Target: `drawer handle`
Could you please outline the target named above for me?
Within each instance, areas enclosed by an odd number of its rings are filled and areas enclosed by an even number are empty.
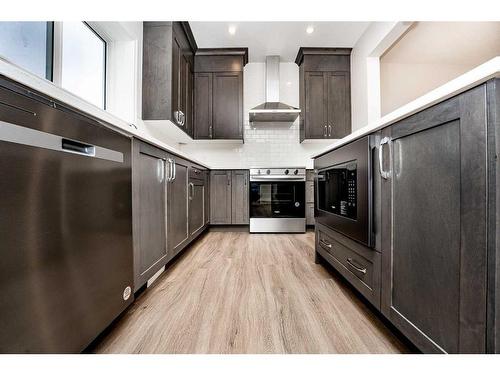
[[[366,268],[363,268],[355,264],[352,258],[348,257],[347,260],[348,264],[357,271],[363,274],[366,274],[367,270]]]
[[[328,243],[323,240],[320,240],[319,242],[322,247],[327,247],[325,248],[331,249],[332,247],[332,245]]]

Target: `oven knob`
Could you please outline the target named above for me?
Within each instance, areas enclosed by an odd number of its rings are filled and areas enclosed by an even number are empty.
[[[298,170],[297,169],[294,171],[294,175],[297,175],[298,174]]]
[[[286,174],[284,175],[288,175],[289,174],[289,170],[287,168],[284,173]]]
[[[266,171],[267,176],[268,175],[272,172],[268,169],[267,171]]]

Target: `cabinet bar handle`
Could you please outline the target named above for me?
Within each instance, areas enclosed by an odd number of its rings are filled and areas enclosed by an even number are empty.
[[[166,172],[166,165],[165,160],[159,158],[157,168],[157,172],[158,182],[162,183],[164,180]]]
[[[176,178],[176,165],[175,160],[171,159],[172,177],[171,181],[174,181]]]
[[[194,191],[194,184],[190,182],[189,185],[189,200],[192,200],[193,199]]]
[[[327,247],[325,248],[331,249],[332,247],[332,245],[328,243],[323,240],[320,240],[319,242],[322,247]]]
[[[366,274],[367,270],[366,268],[363,268],[355,264],[352,258],[349,257],[346,259],[348,264],[357,271],[363,274]]]
[[[380,141],[379,148],[379,168],[381,177],[385,179],[389,179],[391,176],[391,170],[387,171],[386,172],[383,168],[383,146],[388,143],[389,149],[389,162],[391,165],[392,161],[392,160],[391,139],[389,137],[385,137]]]

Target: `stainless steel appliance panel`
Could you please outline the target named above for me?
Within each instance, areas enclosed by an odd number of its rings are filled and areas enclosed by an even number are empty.
[[[250,169],[250,232],[267,232],[271,233],[278,232],[305,232],[306,225],[305,212],[306,205],[305,198],[305,188],[306,172],[305,168],[269,168],[257,169]]]
[[[51,106],[28,93],[24,96],[15,90],[11,90],[0,81],[0,118],[4,126],[0,131],[0,176],[0,232],[2,260],[0,264],[0,353],[61,353],[80,352],[133,301],[133,295],[129,294],[133,281],[130,139],[116,133],[89,119],[56,105]],[[21,140],[33,130],[44,131],[30,143]],[[98,149],[110,157],[100,158],[90,154]],[[54,147],[44,147],[36,142],[54,141]],[[12,129],[24,136],[12,139]],[[63,139],[71,140],[70,144],[63,145]],[[9,128],[9,123],[23,128]],[[122,161],[112,159],[121,155]],[[62,148],[57,151],[58,139]]]
[[[250,218],[250,233],[304,233],[306,225],[306,218]]]

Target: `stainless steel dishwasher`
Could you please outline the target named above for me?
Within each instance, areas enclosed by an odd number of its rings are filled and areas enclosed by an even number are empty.
[[[0,353],[57,353],[80,352],[100,334],[132,301],[133,282],[130,139],[107,128],[95,120],[0,77]]]

